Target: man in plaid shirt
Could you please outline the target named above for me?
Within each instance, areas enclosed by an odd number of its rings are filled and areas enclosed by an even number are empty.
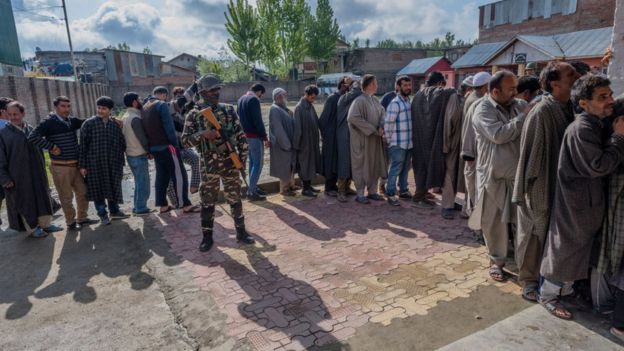
[[[411,154],[413,145],[412,138],[412,124],[410,95],[412,91],[412,84],[411,79],[407,76],[401,76],[397,78],[396,84],[399,89],[398,94],[390,103],[387,108],[384,124],[385,141],[388,145],[388,152],[390,163],[386,193],[387,199],[390,205],[395,206],[400,205],[396,195],[397,177],[399,185],[399,198],[411,199],[411,195],[408,189],[408,175],[411,164]]]

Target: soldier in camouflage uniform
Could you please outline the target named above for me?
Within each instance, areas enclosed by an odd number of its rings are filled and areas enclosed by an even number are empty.
[[[201,176],[200,195],[202,208],[201,213],[201,222],[203,238],[199,249],[203,252],[207,251],[213,246],[213,229],[215,205],[218,200],[218,195],[220,188],[220,181],[223,181],[225,199],[230,204],[232,217],[235,223],[237,240],[246,244],[254,244],[254,239],[246,232],[245,228],[241,197],[241,180],[239,172],[232,163],[224,138],[229,135],[229,142],[238,154],[244,166],[248,152],[248,145],[237,115],[232,105],[219,103],[219,98],[221,86],[219,79],[212,75],[204,75],[196,83],[196,91],[199,96],[197,104],[187,113],[182,138],[182,142],[186,148],[196,147],[200,157],[200,170]],[[222,129],[221,134],[206,120],[200,111],[210,106]]]

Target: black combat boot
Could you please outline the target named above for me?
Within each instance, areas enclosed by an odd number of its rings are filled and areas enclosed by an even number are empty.
[[[206,252],[210,250],[214,243],[213,238],[213,231],[211,230],[204,230],[203,233],[203,238],[201,243],[198,249],[202,252]]]
[[[245,225],[242,207],[242,202],[238,202],[231,205],[232,216],[235,223],[236,233],[236,237],[237,241],[246,244],[252,244],[256,241],[245,231]]]
[[[207,206],[201,208],[201,221],[203,238],[199,248],[200,252],[205,252],[210,250],[214,243],[213,238],[213,233],[214,211],[214,206]]]
[[[237,226],[236,229],[236,238],[238,242],[241,242],[245,244],[254,244],[255,240],[246,232],[244,225],[242,226]]]

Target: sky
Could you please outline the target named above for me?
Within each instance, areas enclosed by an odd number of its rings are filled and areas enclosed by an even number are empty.
[[[100,48],[126,41],[133,51],[142,51],[144,47],[149,47],[153,53],[171,58],[183,52],[215,58],[220,48],[225,47],[228,36],[224,26],[227,0],[66,0],[72,39],[75,51],[87,48]],[[330,0],[342,32],[350,42],[357,37],[363,42],[368,38],[372,44],[389,37],[395,40],[429,41],[450,31],[456,34],[456,38],[471,42],[478,37],[478,6],[494,1],[492,0]],[[11,0],[13,6],[22,57],[32,57],[37,47],[43,50],[68,50],[68,45],[60,0]],[[316,8],[316,0],[308,1],[312,8]]]

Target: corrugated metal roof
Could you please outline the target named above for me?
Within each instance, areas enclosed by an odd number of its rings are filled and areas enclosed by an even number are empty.
[[[606,49],[610,46],[613,28],[611,27],[597,29],[580,31],[556,35],[553,36],[563,51],[566,58],[599,57],[603,55]]]
[[[494,43],[490,43],[478,44],[474,46],[453,64],[452,67],[455,69],[467,67],[483,66],[490,57],[492,55],[506,44],[506,42],[496,42]]]
[[[406,66],[397,73],[397,75],[409,75],[424,74],[433,66],[444,57],[439,56],[437,57],[433,57],[421,59],[417,59],[413,60]]]
[[[0,0],[0,33],[2,33],[2,40],[0,40],[0,63],[17,66],[22,66],[21,56],[13,13],[11,2],[10,0]]]
[[[551,56],[554,58],[562,57],[564,54],[561,49],[554,37],[550,36],[519,35],[518,34],[517,39],[522,41]]]

